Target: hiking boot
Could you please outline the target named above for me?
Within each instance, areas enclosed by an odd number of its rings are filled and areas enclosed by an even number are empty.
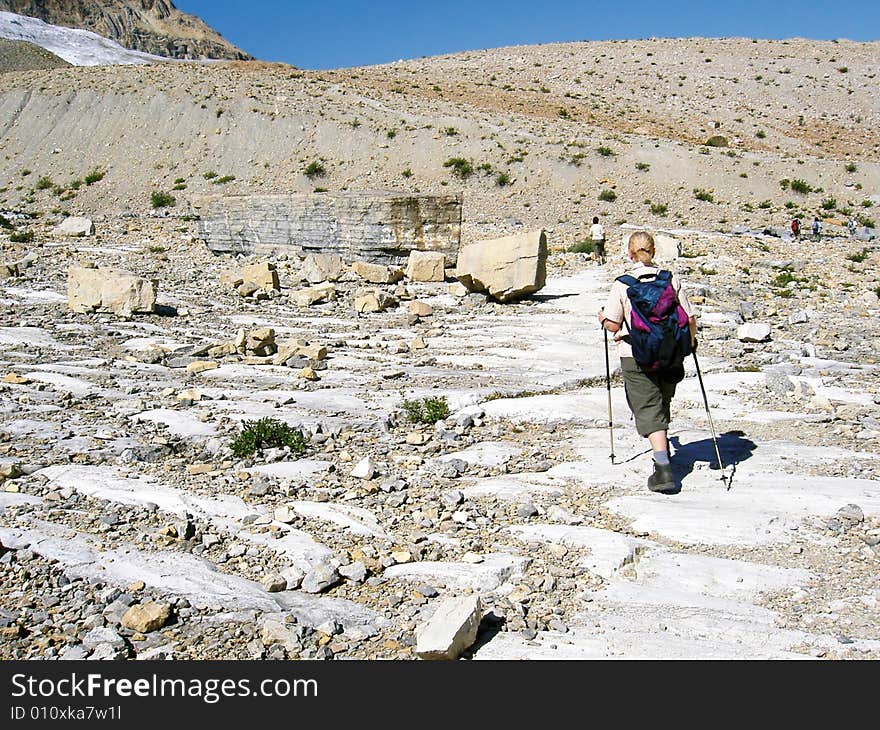
[[[665,492],[674,491],[677,487],[673,473],[671,464],[660,465],[655,462],[653,474],[648,478],[647,485],[650,490],[656,492]]]

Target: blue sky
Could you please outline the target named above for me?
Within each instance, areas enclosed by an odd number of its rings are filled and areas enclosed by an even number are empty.
[[[303,68],[320,69],[370,64],[500,46],[564,41],[696,36],[776,38],[803,37],[819,39],[846,38],[859,41],[880,39],[880,0],[730,0],[726,2],[695,0],[581,0],[443,0],[430,2],[394,0],[326,0],[308,3],[297,0],[174,0],[178,9],[198,15],[232,42],[262,60],[286,62]]]

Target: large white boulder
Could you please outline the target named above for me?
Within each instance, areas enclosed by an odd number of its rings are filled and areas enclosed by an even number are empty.
[[[129,316],[136,312],[149,313],[155,311],[157,283],[137,276],[127,271],[104,267],[97,268],[71,267],[68,272],[68,303],[71,310],[78,312],[108,311],[118,315]]]
[[[771,330],[769,325],[760,323],[747,323],[739,326],[737,330],[737,339],[742,342],[763,342],[769,340],[771,336]]]
[[[95,235],[95,227],[91,219],[84,217],[77,217],[73,216],[67,218],[60,224],[56,227],[54,231],[57,235],[79,237]]]
[[[462,246],[459,252],[455,276],[470,292],[488,292],[490,296],[501,302],[511,301],[538,292],[546,283],[546,264],[548,249],[546,235],[543,230],[536,230],[501,238],[473,242]]]

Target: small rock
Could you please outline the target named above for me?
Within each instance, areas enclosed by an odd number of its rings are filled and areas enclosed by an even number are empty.
[[[288,586],[287,579],[277,574],[270,574],[263,577],[260,582],[265,590],[270,593],[280,592],[286,590]]]
[[[370,457],[365,457],[360,460],[350,472],[350,476],[367,481],[373,478],[375,474],[375,465]]]
[[[339,583],[341,579],[335,567],[326,563],[322,563],[312,568],[305,576],[302,582],[301,589],[306,592],[316,594],[321,592]]]
[[[147,633],[157,630],[166,624],[172,614],[170,604],[150,602],[150,603],[132,605],[122,618],[121,622],[124,627],[136,632]]]

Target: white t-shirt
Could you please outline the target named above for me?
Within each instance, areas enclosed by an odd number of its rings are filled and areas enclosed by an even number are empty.
[[[603,224],[593,224],[590,229],[590,235],[592,240],[598,240],[605,241],[605,232]]]

